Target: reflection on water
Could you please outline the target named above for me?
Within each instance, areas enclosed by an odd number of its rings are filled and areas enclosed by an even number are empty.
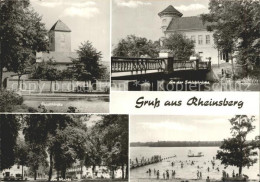
[[[224,82],[220,82],[198,81],[171,79],[173,80],[160,80],[152,82],[150,81],[142,80],[144,81],[132,80],[133,81],[113,80],[112,82],[112,86],[111,86],[113,91],[119,90],[122,91],[260,91],[260,84],[258,83],[250,83],[237,81],[227,80]]]
[[[175,178],[190,179],[196,179],[198,171],[202,173],[202,179],[206,179],[208,175],[211,179],[220,180],[222,176],[222,171],[225,170],[231,177],[233,170],[238,174],[238,168],[236,167],[230,166],[225,169],[225,166],[221,164],[221,160],[215,160],[214,170],[211,162],[217,153],[218,147],[156,147],[130,147],[130,156],[131,160],[135,160],[137,158],[143,158],[141,157],[149,158],[154,155],[159,155],[163,158],[175,155],[177,156],[174,158],[164,160],[158,163],[145,166],[134,169],[131,169],[130,174],[131,179],[142,178],[152,178],[156,179],[156,175],[154,173],[154,169],[160,171],[160,179],[164,178],[163,177],[163,173],[166,173],[166,169],[170,171],[170,179],[172,178],[171,173],[174,169],[176,173]],[[243,174],[246,174],[251,179],[258,179],[259,169],[259,158],[258,162],[249,168],[243,168]],[[201,152],[205,155],[202,157],[191,158],[187,156],[190,150],[196,153]],[[150,177],[148,173],[146,173],[150,168],[152,172]],[[172,162],[174,162],[174,166],[171,166]],[[191,165],[192,161],[194,162],[194,165]],[[183,163],[183,168],[181,167],[181,163]],[[216,169],[219,168],[219,171]]]
[[[164,81],[158,81],[158,85],[157,87],[159,91],[259,91],[260,89],[260,84],[256,83],[243,83],[236,81],[228,80],[230,81],[220,82],[198,81],[181,80],[177,81],[169,80],[171,81],[166,81],[162,80]]]

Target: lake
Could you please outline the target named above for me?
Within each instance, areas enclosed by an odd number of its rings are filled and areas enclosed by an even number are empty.
[[[154,89],[151,84],[149,82],[120,80],[112,80],[112,85],[111,89],[114,91],[168,91],[239,91],[237,92],[244,91],[259,91],[260,89],[260,84],[258,83],[244,83],[232,81],[220,82],[197,81],[187,80],[179,80],[175,81],[171,80],[170,81],[160,80],[157,81],[157,84]]]
[[[176,157],[164,160],[161,162],[133,169],[130,170],[130,179],[139,179],[156,178],[156,175],[154,175],[154,169],[160,171],[160,179],[164,177],[162,175],[166,170],[170,170],[170,179],[172,170],[175,170],[176,173],[175,178],[190,179],[196,179],[198,169],[202,174],[202,179],[206,179],[208,175],[212,179],[216,180],[220,180],[222,176],[222,170],[225,170],[232,177],[232,171],[235,170],[235,174],[239,172],[237,167],[230,166],[225,169],[220,160],[215,160],[215,166],[213,170],[211,160],[213,160],[213,157],[216,157],[217,151],[220,147],[130,147],[130,159],[134,161],[136,158],[141,159],[142,157],[146,158],[150,158],[154,155],[161,155],[162,158],[168,157],[176,155]],[[249,168],[243,168],[243,174],[246,174],[252,180],[257,180],[260,178],[256,175],[259,174],[259,156],[258,158],[258,162]],[[191,158],[187,156],[189,151],[190,150],[196,154],[201,151],[204,155],[203,157],[199,157]],[[152,171],[152,175],[149,177],[149,173],[145,173],[149,170],[149,167]],[[171,162],[173,162],[176,164],[172,167]],[[194,161],[194,165],[190,165],[192,161]],[[181,162],[183,162],[183,168],[181,168]],[[211,168],[208,173],[208,167]],[[219,171],[216,169],[219,168]]]

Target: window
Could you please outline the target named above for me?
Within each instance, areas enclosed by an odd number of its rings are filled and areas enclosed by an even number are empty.
[[[191,40],[195,42],[196,44],[196,40],[195,36],[191,36]]]
[[[206,44],[210,44],[210,35],[206,35]]]
[[[203,42],[203,40],[202,35],[198,35],[198,43],[200,46]]]
[[[219,56],[221,61],[222,60],[228,62],[229,57],[228,59],[228,53],[224,53],[223,51],[220,51]]]

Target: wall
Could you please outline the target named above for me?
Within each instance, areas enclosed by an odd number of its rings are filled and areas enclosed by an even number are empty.
[[[58,52],[71,52],[71,36],[70,32],[63,32],[55,31],[54,36],[55,34],[55,51]]]
[[[88,81],[76,81],[72,80],[56,81],[38,80],[24,79],[20,81],[20,91],[27,91],[31,93],[41,93],[60,92],[64,93],[73,92],[106,92],[108,91],[110,86],[109,81],[103,80],[98,80],[96,81],[96,85],[90,83],[92,82]],[[18,79],[8,79],[7,82],[7,90],[12,90],[16,91],[19,90],[18,85]]]
[[[218,50],[214,47],[214,43],[213,32],[209,32],[205,30],[198,30],[194,31],[190,30],[192,31],[183,31],[182,33],[188,37],[186,38],[190,38],[191,40],[191,36],[195,36],[196,43],[195,44],[195,51],[196,53],[201,52],[203,53],[199,54],[202,56],[202,60],[209,61],[205,58],[210,57],[211,57],[211,61],[213,65],[214,64],[223,63],[224,61],[219,60],[218,55]],[[206,35],[210,35],[210,44],[206,44]],[[201,35],[202,35],[202,44],[198,44],[198,36]],[[170,33],[168,31],[167,36],[168,36],[172,33]]]

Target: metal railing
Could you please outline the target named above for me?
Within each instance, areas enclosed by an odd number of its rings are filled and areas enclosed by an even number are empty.
[[[157,59],[149,58],[130,58],[116,57],[112,57],[111,64],[111,69],[112,73],[115,72],[135,72],[133,71],[140,72],[145,72],[149,70],[158,70],[158,72],[166,70],[164,66],[165,64],[165,59],[161,58],[155,58]]]
[[[181,70],[192,69],[196,69],[196,62],[194,61],[183,61],[177,60],[175,61],[174,59],[173,64],[173,70]]]
[[[202,62],[197,60],[193,61],[175,60],[172,58],[139,58],[119,57],[112,57],[111,60],[111,73],[124,72],[132,72],[130,73],[137,72],[146,73],[146,71],[151,70],[156,70],[159,72],[171,72],[175,70],[210,70],[211,68],[211,62]]]

